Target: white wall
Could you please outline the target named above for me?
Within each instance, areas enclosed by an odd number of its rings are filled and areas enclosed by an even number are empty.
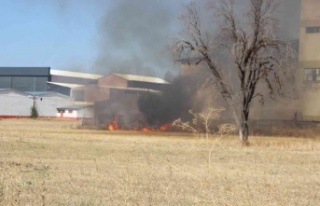
[[[56,113],[56,116],[62,118],[84,118],[82,117],[89,118],[93,118],[93,107],[87,107],[77,110],[65,110],[62,114],[62,116],[61,117],[61,113]]]
[[[31,112],[31,108],[33,105],[33,100],[31,96],[23,95],[18,94],[20,93],[9,93],[5,94],[0,94],[0,116],[30,116]],[[58,107],[62,107],[74,104],[72,98],[65,98],[58,96],[51,96],[49,97],[38,97],[36,100],[36,106],[38,113],[40,117],[56,117]]]
[[[61,113],[57,113],[57,117],[62,118],[78,118],[78,112],[75,110],[65,110],[62,114],[62,115],[61,117]]]
[[[36,106],[39,114],[39,116],[51,117],[55,117],[57,113],[57,108],[66,106],[71,105],[73,104],[73,100],[68,98],[62,98],[58,96],[54,96],[50,97],[41,97],[37,98],[36,102]]]
[[[4,94],[0,95],[0,116],[30,116],[31,110],[33,103],[32,99],[27,96],[25,96],[13,93],[8,93],[10,94]]]

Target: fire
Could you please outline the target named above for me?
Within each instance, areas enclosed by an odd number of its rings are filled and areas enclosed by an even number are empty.
[[[112,122],[111,121],[108,125],[108,130],[112,131],[117,130],[119,129],[118,120],[118,119],[119,118],[115,117]]]
[[[110,131],[113,131],[118,129],[118,125],[114,122],[110,122],[112,123],[109,123],[108,128]]]
[[[127,130],[134,131],[150,132],[155,131],[155,132],[164,131],[168,131],[170,129],[170,125],[171,124],[167,123],[165,124],[164,124],[159,127],[155,128],[156,127],[145,126],[140,128],[136,127],[127,128]],[[115,115],[113,119],[107,126],[107,129],[110,131],[120,130],[121,129],[123,130],[124,128],[120,128],[120,127],[117,115],[116,117]]]
[[[160,131],[168,131],[170,128],[170,124],[167,123],[165,124],[160,127]]]
[[[144,127],[140,130],[142,131],[145,132],[149,132],[154,130],[152,128]]]
[[[144,127],[140,130],[144,132],[159,131],[168,131],[170,127],[170,124],[166,123],[168,124],[165,124],[161,126],[158,128],[157,128]]]

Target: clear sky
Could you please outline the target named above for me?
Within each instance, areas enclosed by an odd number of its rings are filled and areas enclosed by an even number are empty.
[[[96,38],[97,34],[97,25],[100,9],[95,8],[94,4],[88,8],[88,4],[75,3],[69,0],[72,5],[68,5],[64,2],[56,3],[60,0],[0,0],[0,43],[1,47],[0,52],[0,66],[50,66],[54,68],[63,68],[80,66],[83,67],[89,67],[93,60],[96,54],[97,46]]]
[[[178,17],[184,4],[191,0],[0,0],[0,66],[49,66],[55,69],[101,73],[105,74],[111,71],[161,75],[176,66],[168,54],[167,47],[178,33]],[[293,10],[290,6],[299,4],[299,0],[287,0],[286,11],[291,14]],[[290,18],[285,25],[296,25],[297,19]]]

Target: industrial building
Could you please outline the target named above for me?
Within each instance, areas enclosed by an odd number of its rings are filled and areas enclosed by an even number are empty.
[[[111,74],[98,78],[95,84],[89,84],[79,87],[73,88],[71,94],[72,97],[77,101],[81,101],[92,102],[105,100],[109,99],[111,92],[115,93],[117,91],[121,91],[126,90],[126,93],[134,93],[138,94],[139,92],[154,91],[161,91],[165,86],[169,84],[168,82],[162,79],[157,77],[153,77],[137,75],[129,74],[111,73]]]
[[[94,115],[96,124],[106,124],[115,120],[124,127],[135,127],[139,120],[140,113],[138,105],[138,100],[140,95],[148,93],[161,93],[162,89],[170,83],[158,77],[143,76],[128,74],[112,73],[97,79],[96,84],[90,84],[72,89],[72,93],[71,96],[77,101],[94,103]]]
[[[49,91],[56,92],[70,96],[70,91],[71,89],[79,86],[86,85],[91,83],[95,84],[97,79],[102,77],[102,75],[74,72],[58,70],[53,70],[49,67],[0,67],[0,88],[10,88],[15,89],[21,91],[31,92],[36,91]]]
[[[57,108],[68,106],[75,106],[78,104],[71,96],[71,89],[73,88],[82,86],[91,82],[95,82],[97,78],[101,78],[101,75],[97,75],[84,73],[63,71],[59,70],[53,70],[49,67],[0,67],[0,93],[1,97],[0,102],[0,117],[28,117],[31,111],[31,107],[35,105],[38,111],[39,117],[56,117],[58,112]],[[86,111],[87,116],[92,116],[92,112],[87,112]],[[78,118],[82,113],[77,113],[76,117]],[[93,108],[91,104],[91,111],[93,111]]]
[[[318,14],[318,10],[320,7],[320,0],[301,0],[301,11],[300,34],[299,57],[299,65],[300,69],[299,78],[299,87],[301,88],[301,92],[302,106],[301,105],[302,118],[305,120],[320,120],[320,55],[320,15]]]
[[[21,91],[47,91],[47,82],[51,81],[50,68],[51,67],[0,67],[0,88],[10,88],[15,89]]]
[[[129,74],[112,73],[104,76],[103,75],[57,70],[53,70],[49,67],[0,67],[0,93],[1,97],[0,104],[0,116],[5,117],[26,117],[30,115],[31,107],[35,105],[40,117],[53,117],[79,119],[80,118],[94,118],[99,122],[103,122],[110,121],[111,116],[125,117],[126,121],[133,116],[139,115],[138,101],[139,95],[150,92],[159,93],[169,83],[162,79],[155,77],[142,76]]]
[[[51,81],[47,82],[48,90],[49,91],[53,91],[70,96],[71,96],[71,90],[77,87],[90,84],[96,84],[97,79],[102,77],[102,75],[85,73],[56,70],[51,70],[50,73],[51,77]]]
[[[73,100],[69,97],[58,93],[52,92],[27,92],[19,91],[15,89],[7,89],[0,89],[0,117],[3,118],[30,117],[31,109],[32,105],[36,106],[39,116],[44,117],[55,117],[57,113],[57,105],[65,105],[72,104]]]

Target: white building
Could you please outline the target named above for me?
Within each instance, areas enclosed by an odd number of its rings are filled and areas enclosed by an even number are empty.
[[[63,106],[72,104],[73,100],[69,97],[58,93],[50,92],[35,92],[29,93],[23,92],[13,89],[0,89],[0,117],[4,118],[25,117],[29,117],[31,113],[31,109],[34,104],[38,110],[39,117],[56,117],[57,111],[57,106]]]

